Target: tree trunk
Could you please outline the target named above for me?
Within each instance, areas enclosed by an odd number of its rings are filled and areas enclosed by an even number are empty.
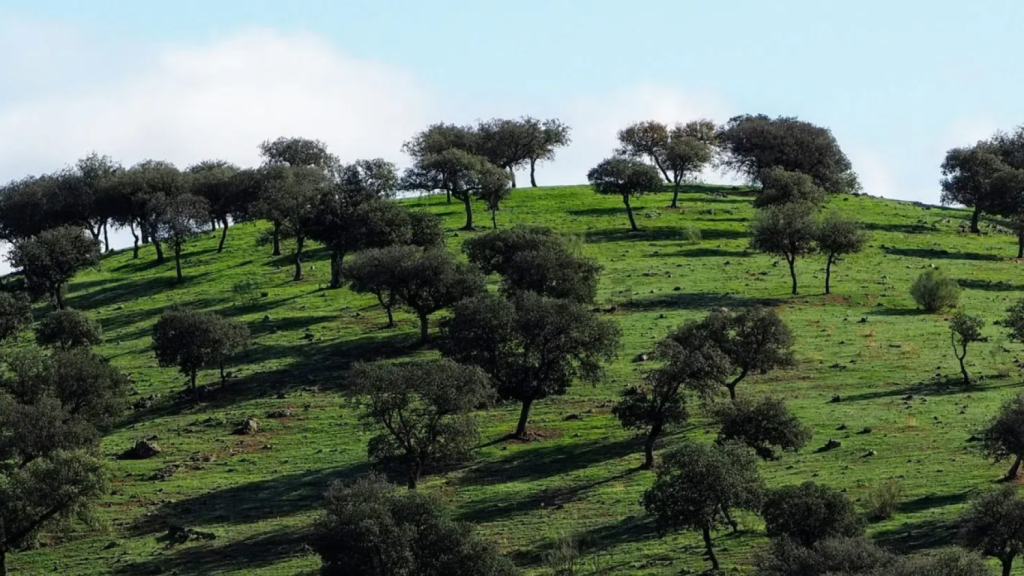
[[[136,234],[135,228],[133,224],[129,221],[129,229],[133,237],[133,259],[138,259],[139,255],[139,243],[140,239],[138,234]]]
[[[672,181],[668,174],[666,170],[656,156],[651,156],[656,166],[659,170],[663,176],[666,183],[671,183]]]
[[[531,408],[532,407],[533,399],[529,399],[524,401],[523,400],[520,416],[515,434],[515,438],[525,439],[526,437],[527,425]]]
[[[65,306],[64,305],[63,295],[62,291],[63,285],[59,285],[56,289],[54,296],[55,305],[58,310],[63,310]]]
[[[726,386],[728,390],[730,396],[730,400],[735,403],[736,399],[736,385],[739,383],[734,381],[727,384]]]
[[[450,204],[452,203],[452,198],[450,190],[446,190],[447,203]]]
[[[273,238],[272,236],[273,243],[273,249],[272,256],[281,256],[280,247],[280,234],[281,222],[273,222]]]
[[[219,364],[219,368],[221,381],[221,385],[224,386],[226,383],[226,376],[224,368],[224,363],[222,360]]]
[[[473,230],[473,217],[471,200],[471,196],[467,193],[464,197],[464,203],[466,214],[466,225],[461,229],[469,231]]]
[[[6,549],[0,549],[0,576],[7,576],[8,574],[7,566],[6,561]]]
[[[828,295],[830,294],[830,278],[831,268],[833,261],[833,256],[830,254],[827,258],[826,269],[825,290],[825,294]]]
[[[1012,480],[1016,479],[1018,475],[1022,461],[1022,457],[1018,455],[1016,458],[1014,463],[1011,467],[1007,474],[1007,479]]]
[[[1018,251],[1017,258],[1020,259],[1024,258],[1024,228],[1018,232]]]
[[[175,257],[176,273],[177,281],[179,282],[183,280],[183,277],[180,259],[181,249],[181,244],[176,242],[173,247]]]
[[[642,469],[652,469],[654,465],[654,448],[655,442],[662,430],[662,426],[660,423],[652,426],[651,430],[649,432],[644,445],[645,455],[645,461]]]
[[[190,374],[190,386],[193,393],[195,403],[198,404],[200,399],[196,382],[197,378],[197,372],[193,370]]]
[[[228,231],[229,225],[227,218],[223,218],[221,222],[222,226],[222,232],[217,251],[218,253],[222,253],[223,251]]]
[[[108,229],[108,225],[107,221],[103,221],[103,232],[105,248],[105,252],[111,252],[111,247],[109,239]]]
[[[716,571],[720,570],[719,562],[713,548],[709,527],[703,527],[702,530],[703,538],[706,548],[707,556],[712,565],[712,569]]]
[[[409,490],[413,490],[417,489],[419,476],[422,474],[422,466],[420,462],[414,460],[409,463],[407,482],[407,487]]]
[[[378,293],[377,297],[379,304],[385,309],[387,314],[388,320],[387,328],[394,328],[394,322],[392,310],[392,306],[388,303],[386,303],[382,296]]]
[[[302,280],[302,254],[304,246],[304,237],[300,236],[296,236],[296,247],[294,263],[295,267],[295,271],[293,281],[298,281]]]
[[[1010,576],[1012,571],[1013,555],[1007,558],[1001,559],[1002,569],[1002,576]]]
[[[980,216],[982,211],[980,207],[975,207],[974,211],[972,215],[971,224],[971,233],[980,233],[979,222]]]
[[[342,275],[342,268],[344,255],[337,251],[332,251],[330,264],[331,266],[331,278],[329,286],[329,289],[338,289],[341,287]]]
[[[531,158],[530,161],[530,173],[531,187],[538,187],[535,177],[535,170],[536,160]]]
[[[491,210],[492,229],[497,230],[496,215],[497,210]]]
[[[511,184],[511,188],[515,189],[517,186],[516,181],[516,177],[515,173],[514,168],[510,166],[508,169],[509,171],[510,178]]]
[[[729,524],[732,529],[734,534],[739,533],[739,527],[738,523],[732,516],[728,509],[723,509],[723,514],[726,519],[727,523]]]
[[[678,208],[677,203],[680,186],[678,182],[675,182],[673,190],[673,196],[670,208]]]
[[[420,324],[420,336],[421,334],[420,343],[425,344],[429,342],[429,320],[428,315],[421,313],[419,314]]]
[[[161,244],[155,237],[151,237],[154,246],[156,251],[157,256],[156,260],[157,264],[164,264],[165,260],[163,250]]]
[[[628,195],[623,195],[623,202],[626,208],[629,221],[631,226],[631,230],[635,232],[639,230],[634,218],[629,199]]]
[[[787,256],[786,258],[788,263],[791,277],[792,281],[792,295],[797,295],[798,291],[797,276],[795,270],[795,256],[791,257]]]

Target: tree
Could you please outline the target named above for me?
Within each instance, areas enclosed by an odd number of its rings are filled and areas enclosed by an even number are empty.
[[[790,451],[798,451],[808,443],[813,435],[813,431],[803,425],[788,409],[782,399],[766,397],[756,401],[741,399],[718,406],[713,412],[714,419],[720,427],[717,441],[721,443],[728,442],[738,442],[750,447],[764,460],[775,460],[775,450]]]
[[[788,263],[792,282],[792,295],[798,295],[798,289],[795,262],[798,257],[812,253],[815,249],[815,233],[814,210],[812,206],[805,203],[787,203],[762,209],[751,225],[751,248],[765,253],[784,257]]]
[[[596,193],[610,195],[620,195],[627,211],[631,227],[634,232],[639,230],[634,218],[629,198],[639,196],[646,192],[658,190],[662,184],[660,177],[655,169],[637,160],[627,158],[613,157],[603,161],[588,172],[588,180]]]
[[[138,225],[142,243],[152,241],[156,252],[158,264],[164,264],[164,256],[161,244],[157,234],[157,229],[170,199],[182,194],[186,190],[185,179],[177,168],[172,164],[160,161],[146,160],[133,166],[115,180],[115,185],[119,190],[121,208],[117,212],[115,219],[117,223],[128,227],[135,237],[134,226]],[[138,254],[138,237],[136,237],[134,256]]]
[[[99,323],[92,319],[84,312],[68,308],[52,312],[41,320],[35,331],[36,341],[40,346],[48,346],[61,350],[68,350],[76,348],[89,348],[102,342],[102,331]]]
[[[238,216],[246,212],[248,204],[255,200],[255,196],[252,192],[251,186],[242,185],[244,181],[239,175],[239,169],[232,164],[222,161],[205,161],[189,167],[186,171],[188,178],[188,188],[192,195],[206,200],[210,217],[221,225],[222,230],[217,252],[222,253],[224,247],[231,219],[237,220]]]
[[[452,197],[463,202],[466,213],[466,223],[462,230],[473,230],[472,199],[477,198],[488,198],[501,194],[501,190],[507,189],[509,182],[508,174],[482,157],[459,149],[452,148],[438,153],[415,158],[415,163],[405,172],[403,188],[421,191],[445,190]]]
[[[669,180],[673,185],[673,196],[671,207],[676,209],[681,185],[685,179],[696,177],[714,158],[714,136],[715,128],[714,123],[708,120],[691,121],[685,125],[676,125],[669,133],[669,137],[663,153],[663,166],[664,170],[671,173]]]
[[[315,223],[314,218],[317,201],[327,189],[328,183],[327,175],[320,167],[274,165],[264,169],[264,187],[254,209],[257,215],[272,222],[274,226],[272,238],[274,248],[273,255],[280,255],[280,239],[283,234],[294,239],[295,249],[293,260],[295,269],[293,280],[298,281],[302,279],[302,258],[306,240]]]
[[[882,549],[870,539],[862,537],[835,537],[822,539],[808,548],[787,537],[772,538],[768,547],[757,554],[755,561],[757,576],[805,576],[887,574],[884,570],[888,570],[898,565],[900,559],[893,554]]]
[[[815,238],[816,250],[826,256],[825,294],[830,294],[831,267],[847,255],[862,251],[866,243],[867,239],[859,222],[847,217],[838,211],[833,211],[826,214],[817,224],[815,231]]]
[[[809,548],[821,541],[833,538],[854,538],[863,536],[865,527],[864,519],[856,512],[853,504],[842,492],[808,481],[798,485],[787,486],[769,491],[761,509],[769,538],[788,538],[801,545]]]
[[[502,275],[502,291],[509,295],[523,291],[529,291],[545,296],[568,299],[582,303],[592,303],[596,297],[600,265],[591,259],[574,254],[560,237],[548,228],[523,226],[519,225],[508,230],[498,231],[468,239],[462,246],[470,261],[478,266],[487,274],[496,273]]]
[[[969,315],[962,311],[957,311],[950,320],[951,343],[956,357],[959,363],[966,387],[970,385],[970,377],[964,363],[967,352],[968,343],[982,341],[981,329],[985,323],[981,318]]]
[[[1007,316],[1002,321],[1002,325],[1010,330],[1009,336],[1011,340],[1018,342],[1024,342],[1024,297],[1007,309]]]
[[[838,144],[830,130],[792,117],[771,118],[765,115],[741,115],[732,118],[718,131],[717,140],[723,154],[721,164],[726,169],[745,177],[750,183],[761,183],[765,172],[773,167],[809,175],[818,186],[830,193],[854,192],[860,187],[849,160]]]
[[[535,134],[534,145],[531,149],[528,156],[530,167],[530,179],[532,187],[537,187],[537,182],[535,176],[536,165],[540,162],[554,160],[557,149],[571,144],[571,128],[557,119],[548,119],[541,122],[531,118],[525,119]]]
[[[664,181],[673,182],[667,172],[665,165],[666,152],[670,141],[669,129],[665,124],[655,121],[644,121],[629,125],[618,132],[618,138],[620,145],[615,151],[617,155],[632,159],[647,159],[654,165],[664,178]]]
[[[326,171],[337,164],[337,158],[329,152],[325,143],[319,140],[296,137],[280,137],[275,140],[266,140],[260,144],[259,149],[265,165],[285,165],[289,167],[300,168],[311,167]]]
[[[477,128],[479,152],[493,164],[509,172],[512,188],[516,187],[515,175],[514,170],[528,161],[531,153],[538,145],[536,141],[542,133],[538,121],[531,119],[503,119],[496,118],[480,123]]]
[[[386,312],[388,320],[387,328],[394,327],[393,309],[398,302],[396,294],[402,280],[401,270],[405,264],[418,258],[421,250],[415,246],[398,245],[375,249],[369,249],[358,253],[344,268],[344,276],[349,281],[351,289],[357,293],[373,294]]]
[[[738,311],[716,310],[699,322],[689,322],[669,334],[668,338],[686,347],[689,343],[705,341],[714,343],[729,360],[732,367],[730,377],[725,383],[732,400],[736,400],[735,387],[751,373],[765,374],[773,370],[791,365],[793,361],[793,334],[774,309],[761,307]]]
[[[654,357],[664,362],[662,366],[644,373],[643,384],[632,386],[623,391],[620,401],[612,408],[612,412],[626,429],[642,430],[646,432],[644,468],[649,469],[654,466],[654,446],[657,439],[668,427],[677,426],[687,421],[689,417],[686,405],[686,392],[704,394],[723,385],[732,368],[728,359],[714,343],[705,339],[680,341],[676,339],[666,338],[657,344]]]
[[[406,258],[398,264],[396,283],[393,287],[393,293],[396,300],[416,313],[420,321],[421,343],[427,343],[429,339],[429,316],[462,300],[477,295],[485,289],[483,276],[469,264],[456,261],[452,254],[442,248],[412,250],[399,253]]]
[[[941,201],[944,205],[959,204],[973,208],[971,223],[971,232],[980,233],[979,223],[980,215],[995,205],[991,189],[994,178],[1007,168],[999,156],[998,151],[990,142],[982,141],[971,147],[955,148],[948,151],[941,167],[943,177],[941,181],[942,192]]]
[[[333,483],[325,495],[324,511],[314,525],[311,547],[321,558],[320,575],[325,576],[344,576],[358,574],[362,576],[514,576],[519,573],[510,562],[500,554],[495,546],[481,539],[471,525],[452,521],[446,511],[449,507],[432,495],[417,491],[399,492],[381,476],[371,475],[347,484]]]
[[[1016,169],[1007,167],[993,176],[989,189],[990,199],[988,210],[1010,220],[1011,227],[1016,234],[1018,247],[1017,258],[1024,258],[1024,170]]]
[[[643,494],[642,503],[648,515],[653,516],[658,531],[663,534],[673,530],[696,530],[702,533],[707,555],[713,570],[720,570],[720,565],[713,548],[711,532],[728,520],[732,509],[757,510],[762,501],[763,483],[751,454],[745,449],[732,445],[709,446],[692,443],[687,443],[671,451],[664,457],[652,486]]]
[[[46,458],[34,460],[22,466],[0,474],[0,575],[8,575],[6,559],[9,553],[29,547],[41,531],[58,526],[73,518],[91,519],[90,513],[97,500],[109,490],[108,472],[100,459],[80,452],[56,452]]]
[[[362,419],[370,428],[381,433],[370,440],[367,450],[371,459],[385,461],[392,458],[402,458],[406,469],[409,489],[415,489],[419,479],[428,465],[456,463],[465,460],[478,440],[476,421],[471,412],[486,404],[491,393],[486,375],[477,368],[459,365],[447,359],[408,362],[403,364],[376,363],[355,365],[350,379],[354,382]]]
[[[460,302],[453,308],[451,317],[441,326],[445,337],[441,354],[458,362],[479,367],[493,379],[499,398],[521,402],[520,418],[514,436],[525,439],[530,411],[534,402],[551,396],[565,394],[574,381],[597,382],[604,375],[603,364],[614,356],[619,344],[619,330],[614,322],[601,320],[578,303],[545,297],[526,292],[515,296],[513,301],[491,294],[485,294]]]
[[[32,322],[31,305],[25,297],[4,292],[0,292],[0,343],[18,334],[21,330]]]
[[[414,164],[423,161],[427,158],[452,150],[462,151],[470,155],[478,155],[480,151],[479,134],[473,127],[439,123],[430,126],[403,144],[402,150],[412,158]],[[446,192],[448,204],[452,202],[452,189],[436,187],[424,190],[428,192],[440,189]],[[408,184],[402,187],[408,188]]]
[[[48,213],[51,226],[60,225],[76,225],[86,228],[97,243],[106,231],[108,221],[111,217],[110,206],[104,197],[108,189],[108,183],[124,169],[109,157],[92,153],[77,161],[74,166],[57,174],[57,184]],[[106,250],[110,250],[109,240],[105,240]]]
[[[183,280],[181,264],[181,253],[186,242],[202,233],[205,225],[209,220],[210,206],[204,198],[191,194],[181,194],[168,199],[157,221],[154,231],[154,238],[170,245],[174,254],[176,277],[178,282]]]
[[[48,200],[52,195],[57,183],[54,177],[45,175],[43,176],[30,176],[7,184],[0,189],[0,238],[11,243],[31,237],[52,226],[47,210]]]
[[[762,189],[760,193],[754,200],[754,207],[761,208],[793,202],[802,202],[812,205],[819,206],[827,201],[827,193],[823,188],[819,187],[811,176],[802,172],[792,171],[777,167],[773,167],[764,171],[760,178]]]
[[[8,259],[15,268],[21,269],[29,289],[34,292],[48,295],[58,309],[64,308],[63,293],[64,285],[82,268],[98,264],[100,255],[98,243],[85,236],[82,229],[71,226],[63,226],[41,232],[35,236],[15,243]]]
[[[198,403],[200,394],[196,384],[198,370],[208,367],[220,367],[223,382],[225,375],[223,370],[225,361],[242,348],[248,342],[248,333],[245,327],[211,313],[178,308],[166,310],[153,328],[153,349],[159,365],[163,367],[175,366],[189,378],[189,387]]]
[[[1017,395],[1003,403],[998,414],[991,421],[981,435],[983,445],[989,457],[993,457],[997,463],[1009,457],[1014,457],[1014,463],[1007,473],[1006,478],[1010,480],[1017,478],[1024,455],[1024,395]]]
[[[1016,486],[1007,486],[1001,489],[985,492],[973,500],[959,519],[960,529],[959,537],[963,545],[987,556],[997,558],[1001,563],[1003,576],[1010,576],[1014,559],[1024,551],[1024,502],[1019,497]]]

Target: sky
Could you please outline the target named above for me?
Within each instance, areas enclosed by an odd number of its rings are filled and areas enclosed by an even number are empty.
[[[400,145],[419,129],[438,121],[468,123],[493,117],[558,117],[572,127],[573,143],[538,171],[539,184],[584,184],[586,171],[615,149],[615,131],[632,122],[651,119],[672,123],[707,117],[720,122],[741,113],[794,116],[830,128],[858,171],[865,192],[878,196],[938,203],[940,163],[946,150],[1024,123],[1021,30],[1024,4],[1016,0],[865,0],[842,2],[812,0],[521,0],[514,2],[467,0],[292,0],[288,2],[256,0],[0,0],[0,182],[61,168],[94,150],[128,165],[152,157],[184,166],[213,157],[245,165],[257,164],[257,143],[283,135],[322,139],[343,160],[381,156],[404,166]],[[730,176],[708,173],[707,182],[729,181]]]

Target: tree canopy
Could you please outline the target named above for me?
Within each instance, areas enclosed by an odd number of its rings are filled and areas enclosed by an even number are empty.
[[[750,227],[751,237],[750,246],[755,250],[769,254],[784,257],[788,264],[792,283],[792,295],[799,294],[795,264],[797,258],[811,253],[816,249],[815,240],[815,232],[814,209],[812,205],[802,202],[790,202],[784,204],[770,206],[760,211]]]
[[[64,286],[80,269],[98,264],[100,255],[98,242],[86,236],[82,229],[74,226],[63,226],[46,230],[34,236],[15,243],[8,258],[12,265],[22,271],[28,287],[34,293],[48,295],[57,308],[64,308]]]
[[[647,192],[653,192],[659,190],[662,185],[662,181],[656,169],[638,160],[620,157],[614,157],[602,161],[588,172],[588,179],[594,191],[599,194],[620,196],[626,208],[632,231],[639,231],[630,203],[630,198],[639,196]]]

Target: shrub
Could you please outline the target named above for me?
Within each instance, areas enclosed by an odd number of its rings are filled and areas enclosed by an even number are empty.
[[[865,498],[866,515],[870,520],[875,521],[885,520],[891,517],[897,511],[902,494],[902,485],[894,479],[890,479],[879,484],[870,491]]]
[[[863,536],[864,530],[863,520],[856,512],[853,505],[844,494],[836,490],[809,481],[799,485],[787,486],[770,491],[762,508],[762,515],[765,521],[767,534],[771,538],[786,537],[805,547],[810,547],[819,541],[830,538]]]
[[[260,299],[260,286],[258,281],[254,279],[245,279],[233,284],[232,291],[239,299],[242,305],[253,305]]]
[[[947,277],[937,269],[929,269],[922,273],[911,287],[910,292],[915,301],[921,308],[930,313],[934,313],[957,306],[960,295],[960,287],[956,281]]]
[[[99,324],[85,313],[77,310],[68,308],[52,312],[45,317],[36,328],[36,341],[41,346],[47,346],[64,350],[75,348],[87,348],[102,343],[102,332]]]
[[[694,243],[699,243],[702,239],[702,234],[699,228],[691,225],[684,225],[680,230],[681,236],[684,241]]]

